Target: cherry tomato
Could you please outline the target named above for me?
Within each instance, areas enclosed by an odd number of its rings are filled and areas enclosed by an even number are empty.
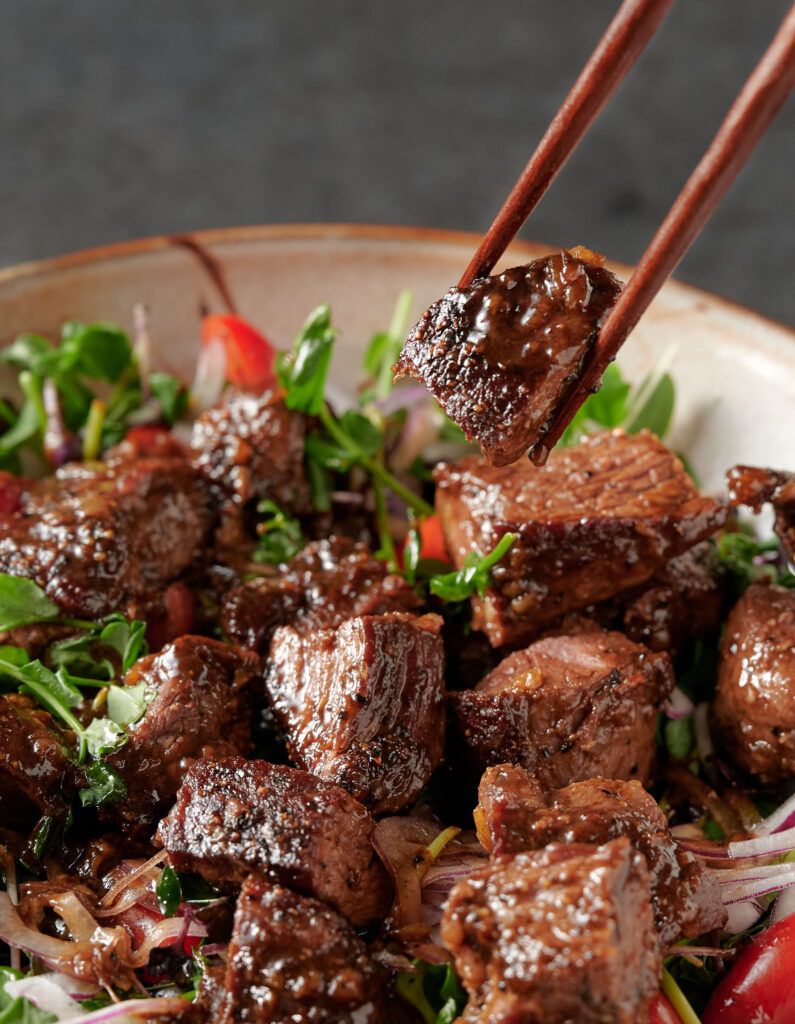
[[[740,952],[730,970],[717,987],[702,1017],[702,1024],[793,1024],[795,1017],[795,915],[783,919],[769,927]]]
[[[226,357],[226,380],[242,390],[260,392],[275,382],[274,359],[275,351],[272,345],[243,318],[233,315],[206,315],[202,324],[202,343],[206,344],[218,340],[222,342]]]
[[[152,455],[188,457],[188,449],[181,441],[172,434],[169,428],[159,425],[146,425],[130,428],[126,433],[124,439],[119,447],[123,446],[124,453],[136,457],[144,457]]]
[[[649,1009],[649,1024],[682,1024],[680,1017],[668,998],[663,992],[659,992],[651,1001]]]
[[[451,565],[451,560],[447,552],[440,519],[438,515],[431,515],[422,521],[419,529],[420,535],[420,558],[445,562]],[[405,551],[405,542],[403,548]]]

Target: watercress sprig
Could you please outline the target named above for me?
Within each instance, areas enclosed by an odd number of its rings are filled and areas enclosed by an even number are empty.
[[[425,515],[432,514],[433,508],[395,477],[377,457],[382,447],[383,437],[369,418],[356,410],[348,410],[339,418],[334,416],[325,400],[325,388],[336,332],[331,325],[330,307],[324,303],[312,312],[296,338],[292,351],[277,356],[276,367],[279,383],[285,392],[285,402],[288,408],[319,418],[324,431],[316,431],[307,438],[306,445],[310,482],[313,486],[316,507],[328,509],[330,496],[328,471],[346,471],[354,465],[360,466],[374,479],[395,493],[416,513]]]

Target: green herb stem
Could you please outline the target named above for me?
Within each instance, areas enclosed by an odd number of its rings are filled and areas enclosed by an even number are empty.
[[[96,459],[100,450],[102,431],[106,415],[106,405],[101,399],[94,399],[91,403],[89,410],[84,433],[82,451],[83,459],[87,461]]]
[[[683,1024],[701,1024],[700,1020],[676,981],[667,969],[663,967],[661,986],[663,992],[667,996],[680,1018]]]
[[[42,435],[46,432],[47,424],[47,417],[43,399],[42,388],[40,380],[29,370],[22,370],[18,377],[19,386],[25,396],[31,403],[35,409],[40,429]]]
[[[380,544],[379,556],[383,557],[388,562],[390,571],[395,571],[398,567],[395,547],[389,525],[389,517],[382,485],[379,480],[373,480],[373,488],[376,520]]]
[[[84,728],[74,715],[51,695],[47,688],[33,680],[26,678],[20,689],[32,694],[40,704],[62,720],[76,735],[81,743],[81,752],[80,761],[83,761]],[[12,674],[10,666],[4,665],[2,670],[8,674]]]
[[[421,515],[433,515],[435,510],[431,505],[415,494],[386,469],[364,453],[360,446],[340,427],[324,401],[319,416],[324,426],[333,439],[344,449],[348,450],[357,463],[369,472],[371,476],[398,495],[407,505]]]

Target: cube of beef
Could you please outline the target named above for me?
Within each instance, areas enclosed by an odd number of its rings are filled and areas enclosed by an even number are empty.
[[[440,616],[428,615],[417,618],[404,613],[350,618],[337,628],[300,631],[289,627],[278,629],[273,639],[266,688],[277,717],[287,736],[290,756],[296,764],[345,788],[375,813],[395,812],[417,797],[442,757],[444,738],[444,658]]]
[[[710,499],[701,498],[679,460],[647,431],[631,436],[618,429],[588,437],[576,446],[556,450],[541,470],[526,462],[496,470],[475,456],[436,468],[436,500],[449,552],[459,569],[471,551],[490,552],[506,532],[517,532],[518,540],[492,572],[493,581],[484,598],[473,597],[473,626],[484,631],[494,646],[525,642],[567,613],[625,592],[648,580],[663,564],[712,534],[726,519],[726,510]]]
[[[728,617],[721,644],[717,691],[713,707],[715,726],[729,757],[742,770],[768,786],[795,778],[795,591],[761,581],[751,584]]]
[[[546,795],[535,777],[519,766],[503,765],[486,770],[481,781],[476,817],[480,839],[494,856],[542,848],[551,843],[604,843],[625,835],[644,856],[650,872],[653,910],[661,942],[667,947],[683,936],[692,938],[725,924],[727,915],[717,884],[689,852],[680,848],[671,834],[664,813],[639,783],[597,778],[572,784]]]
[[[391,890],[385,870],[377,858],[371,843],[374,821],[365,808],[341,788],[297,769],[235,757],[218,761],[206,760],[195,762],[182,783],[175,806],[159,826],[158,837],[176,868],[198,872],[215,886],[238,888],[249,872],[268,877],[299,892],[322,899],[359,926],[383,916],[391,901]]]
[[[287,410],[280,390],[266,390],[260,396],[227,389],[219,402],[202,413],[194,424],[191,440],[192,462],[197,471],[209,484],[218,504],[240,508],[254,498],[268,497],[282,508],[295,512],[312,510],[311,496],[303,468],[305,421],[303,415]]]
[[[441,925],[443,942],[454,955],[457,971],[471,999],[459,1021],[481,1024],[572,1024],[635,1024],[648,1019],[648,1000],[656,993],[662,965],[650,900],[650,880],[645,860],[624,837],[598,847],[584,844],[550,845],[545,850],[501,857],[457,884],[450,893]]]
[[[100,465],[70,464],[59,470],[51,477],[30,483],[20,496],[18,510],[0,518],[0,571],[34,579],[67,615],[93,619],[117,610],[146,615],[150,609],[160,607],[164,586],[192,564],[201,553],[211,525],[205,495],[193,470],[183,459],[163,458]]]
[[[260,672],[260,660],[255,654],[201,636],[184,636],[164,648],[159,653],[140,659],[125,677],[125,684],[131,686],[143,683],[152,697],[142,718],[127,728],[129,739],[125,746],[106,758],[119,773],[126,787],[126,795],[119,803],[106,807],[106,815],[137,831],[146,830],[171,806],[188,768],[196,758],[219,757],[247,753],[250,747],[249,708],[243,688]]]
[[[764,503],[771,503],[775,514],[775,530],[782,542],[791,560],[795,562],[795,473],[739,465],[727,472],[727,480],[730,502],[734,505],[746,505],[758,513]]]
[[[65,815],[76,787],[76,769],[70,755],[74,756],[74,734],[59,729],[50,714],[28,696],[14,693],[0,696],[0,810],[4,824],[30,825],[40,815]]]
[[[225,979],[225,992],[217,1024],[233,1024],[242,1020],[254,1024],[380,1024],[384,1019],[384,998],[387,979],[382,969],[369,956],[365,946],[345,919],[321,902],[298,894],[254,876],[244,882],[237,905]]]
[[[481,772],[488,766],[510,762],[536,772],[543,787],[553,789],[594,777],[648,780],[655,747],[654,740],[657,712],[675,684],[670,660],[665,653],[653,653],[616,632],[590,633],[541,639],[525,650],[512,653],[473,690],[449,694],[449,701],[466,758]]]
[[[376,558],[365,545],[340,537],[331,538],[310,543],[285,566],[281,575],[251,580],[231,589],[225,597],[222,612],[222,623],[228,635],[245,645],[263,652],[268,649],[273,632],[278,625],[292,624],[300,631],[338,626],[348,619],[358,616],[411,611],[421,606],[423,602],[403,577],[389,572],[387,563]]]
[[[478,278],[466,288],[453,287],[422,316],[405,343],[397,365],[397,376],[408,374],[420,380],[470,439],[477,440],[488,462],[501,467],[517,460],[542,438],[584,369],[602,323],[622,289],[618,279],[599,264],[565,251],[510,269],[497,276]]]

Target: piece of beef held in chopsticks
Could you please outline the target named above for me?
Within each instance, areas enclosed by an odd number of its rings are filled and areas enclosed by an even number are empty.
[[[177,870],[196,871],[212,884],[235,891],[251,872],[328,903],[358,927],[384,915],[393,897],[388,877],[371,844],[374,822],[368,811],[341,788],[298,769],[240,757],[196,762],[185,777],[174,807],[159,827],[157,835]]]
[[[727,915],[716,882],[691,853],[678,846],[657,803],[637,781],[630,782],[600,778],[589,779],[546,793],[533,775],[520,767],[507,764],[487,769],[479,786],[479,805],[475,813],[480,839],[494,856],[542,848],[553,842],[583,842],[600,844],[625,835],[646,859],[651,878],[652,906],[662,945],[669,946],[682,936],[693,938],[725,924]]]
[[[254,876],[245,880],[237,904],[222,997],[216,1021],[220,1024],[233,1024],[242,1020],[254,1024],[289,1024],[319,1022],[334,1024],[382,1024],[385,1020],[386,973],[370,958],[366,947],[346,920],[325,904]]]
[[[564,251],[506,271],[497,276],[476,278],[467,288],[454,287],[425,313],[406,340],[397,365],[397,376],[411,375],[423,383],[453,421],[459,425],[470,440],[477,440],[489,464],[502,467],[516,461],[541,439],[586,364],[601,325],[620,293],[620,281],[603,267],[601,258],[586,250]]]
[[[634,1024],[647,1019],[648,1000],[656,993],[662,964],[650,899],[650,879],[645,860],[624,837],[600,846],[575,843],[548,846],[545,850],[500,857],[451,889],[441,925],[442,940],[455,957],[457,971],[470,997],[460,1024],[527,1024],[538,1021],[547,1024]]]
[[[658,712],[674,685],[673,669],[666,653],[654,653],[615,632],[584,632],[569,636],[558,636],[539,640],[526,649],[509,655],[473,689],[451,693],[448,698],[454,725],[454,748],[464,770],[511,762],[536,772],[543,787],[556,788],[597,776],[648,781],[655,749],[654,737]]]
[[[461,568],[471,551],[490,552],[507,531],[519,535],[509,552],[492,570],[492,582],[484,597],[473,596],[473,626],[485,632],[493,646],[530,640],[565,614],[629,591],[650,579],[665,563],[709,536],[726,521],[727,509],[699,494],[679,459],[647,430],[631,436],[619,429],[590,436],[577,445],[555,451],[541,470],[525,462],[497,470],[475,456],[438,466],[434,474],[437,485],[436,500],[448,550],[457,568]]]
[[[289,627],[279,629],[273,638],[266,687],[273,709],[287,737],[291,759],[301,767],[341,786],[376,813],[395,812],[416,798],[441,760],[444,742],[444,654],[439,615],[414,616],[394,613],[348,619],[337,628],[300,631]]]

